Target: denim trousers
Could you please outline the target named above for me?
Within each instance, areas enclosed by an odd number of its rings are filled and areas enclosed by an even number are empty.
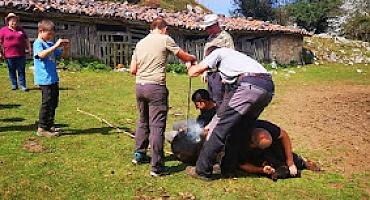
[[[38,126],[39,128],[43,128],[48,130],[53,126],[55,125],[55,111],[58,105],[59,97],[59,88],[58,83],[53,83],[55,84],[47,85],[40,85],[40,88],[42,92],[42,101],[40,110],[39,115],[39,122]]]
[[[25,66],[26,62],[26,57],[24,56],[19,56],[21,57],[7,58],[6,57],[6,61],[8,65],[8,69],[9,75],[13,89],[18,87],[17,80],[17,73],[16,73],[18,70],[19,82],[22,88],[26,88]]]

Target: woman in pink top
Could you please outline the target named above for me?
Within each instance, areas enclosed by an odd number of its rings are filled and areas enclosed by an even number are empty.
[[[26,47],[27,47],[31,56],[33,55],[31,45],[26,33],[21,27],[16,27],[19,19],[17,15],[13,13],[9,13],[5,19],[5,20],[8,25],[0,29],[0,59],[5,58],[8,65],[9,75],[12,85],[12,90],[18,89],[17,78],[16,70],[18,71],[19,81],[22,91],[28,91],[26,84],[25,70],[26,58]],[[1,50],[3,46],[3,53]]]

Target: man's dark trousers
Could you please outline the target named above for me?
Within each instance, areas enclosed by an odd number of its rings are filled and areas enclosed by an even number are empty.
[[[208,72],[208,91],[210,94],[211,99],[215,102],[218,107],[220,106],[224,98],[225,89],[225,85],[222,83],[222,79],[220,73],[218,72]]]
[[[149,143],[151,147],[151,167],[153,172],[159,172],[164,170],[164,134],[166,126],[167,113],[168,109],[168,91],[165,85],[149,84],[136,84],[136,97],[138,108],[140,113],[135,135],[135,152],[146,153]],[[151,134],[150,141],[149,140],[149,133]]]

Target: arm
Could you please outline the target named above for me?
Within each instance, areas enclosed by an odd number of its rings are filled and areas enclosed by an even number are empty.
[[[3,59],[4,58],[3,49],[3,36],[4,35],[0,34],[0,59]]]
[[[131,62],[130,69],[130,71],[132,75],[136,75],[138,67],[136,60],[133,59]]]
[[[261,167],[255,166],[249,163],[243,163],[245,164],[240,164],[239,167],[240,169],[249,173],[258,174],[273,174],[275,172],[274,168],[270,167],[272,166],[267,166]]]
[[[37,55],[40,59],[44,59],[45,58],[51,54],[59,47],[60,47],[60,46],[63,41],[62,39],[58,39],[58,41],[51,47],[47,49],[40,51]],[[68,55],[68,50],[67,53]]]
[[[32,58],[33,54],[33,50],[29,39],[27,37],[26,40],[26,44],[29,51],[29,54]]]
[[[286,158],[286,163],[289,168],[291,175],[293,175],[297,174],[297,169],[294,163],[293,158],[293,154],[292,150],[291,141],[289,137],[289,136],[285,130],[281,129],[281,132],[279,137],[277,138],[280,139],[281,139],[284,149]]]
[[[2,43],[0,40],[0,59],[3,59],[4,57],[3,52]]]
[[[186,63],[187,71],[188,69],[188,74],[190,77],[194,77],[198,76],[204,72],[208,67],[205,63],[201,62],[200,63],[195,65],[191,65],[191,63]]]
[[[191,55],[181,49],[180,49],[177,54],[176,56],[180,59],[185,62],[191,62],[196,61],[196,57],[193,55]]]

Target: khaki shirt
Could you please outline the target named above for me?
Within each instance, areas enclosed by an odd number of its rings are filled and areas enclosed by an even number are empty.
[[[136,84],[155,84],[166,85],[166,71],[167,57],[170,52],[176,56],[180,49],[181,49],[170,36],[163,34],[152,32],[146,36],[146,37],[139,41],[132,56],[132,60],[136,60],[138,67],[136,75]]]
[[[219,33],[213,36],[209,37],[206,44],[205,43],[204,51],[204,55],[205,55],[207,48],[212,47],[210,46],[224,47],[234,49],[234,43],[232,38],[230,34],[223,30]]]

